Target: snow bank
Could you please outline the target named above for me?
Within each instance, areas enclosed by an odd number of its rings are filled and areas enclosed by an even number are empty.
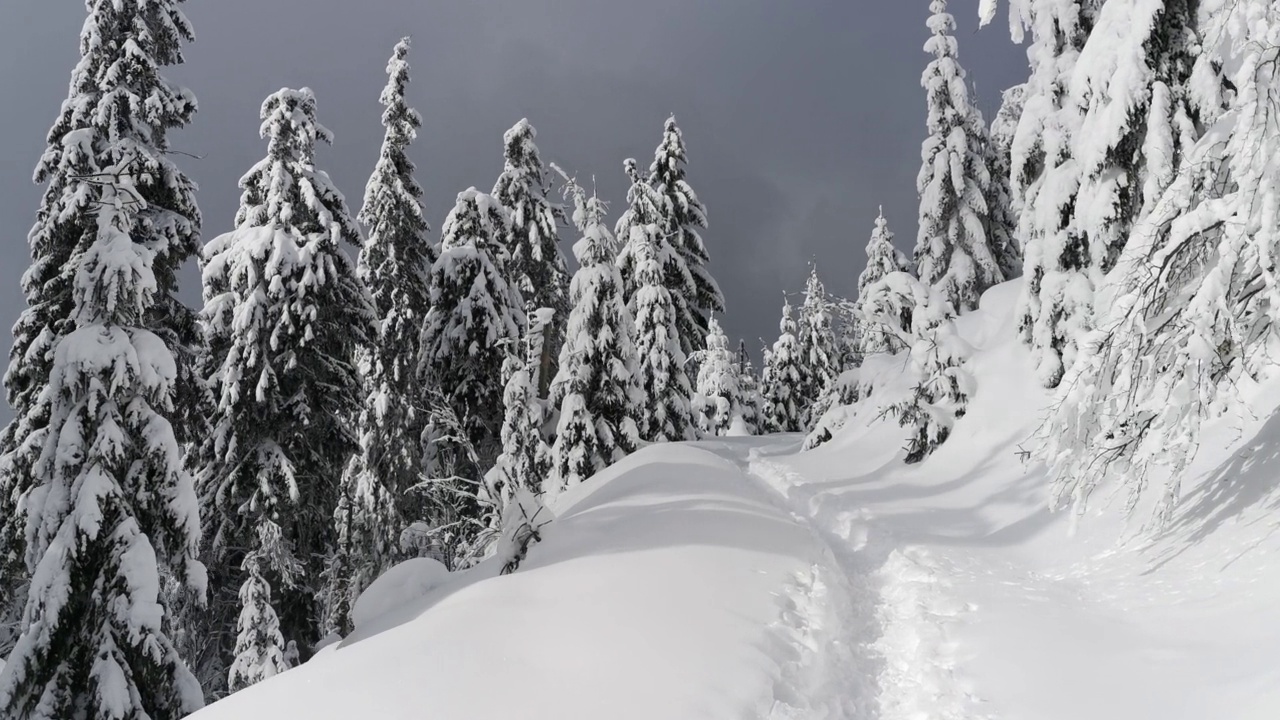
[[[796,578],[811,578],[826,556],[813,535],[734,462],[703,448],[673,445],[647,449],[557,499],[557,517],[516,573],[500,577],[487,565],[446,578],[421,565],[402,567],[380,581],[357,610],[362,627],[354,635],[303,666],[226,699],[195,715],[200,720],[275,720],[298,717],[316,720],[451,718],[557,720],[768,717],[790,662],[807,657],[794,643],[828,644],[821,636],[799,629],[808,621],[803,612],[787,614]],[[834,629],[834,617],[811,623]]]
[[[358,598],[352,610],[352,620],[357,630],[364,630],[374,621],[390,612],[416,601],[447,582],[451,573],[440,561],[429,558],[415,558],[394,566],[375,581]]]

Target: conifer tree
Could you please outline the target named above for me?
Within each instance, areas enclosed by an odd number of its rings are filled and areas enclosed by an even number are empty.
[[[258,541],[254,550],[246,554],[242,563],[245,579],[239,590],[240,613],[236,623],[236,643],[228,681],[229,691],[235,692],[281,673],[291,667],[294,650],[285,642],[272,601],[270,584],[263,574],[264,567],[270,569],[283,585],[288,586],[295,582],[302,568],[281,532],[281,528],[269,519],[261,522],[257,527]]]
[[[357,260],[357,274],[370,293],[378,323],[371,344],[363,350],[365,401],[359,415],[360,452],[352,458],[344,472],[335,522],[339,537],[327,571],[327,625],[345,632],[350,629],[348,614],[356,596],[397,558],[398,536],[409,520],[421,519],[426,510],[410,490],[423,476],[421,437],[426,425],[426,413],[417,370],[421,326],[429,306],[427,275],[437,255],[425,236],[430,231],[422,204],[423,190],[414,177],[415,166],[406,153],[422,124],[420,115],[407,104],[405,94],[409,85],[408,38],[398,42],[387,67],[388,82],[380,96],[385,134],[378,162],[366,186],[363,206],[356,219],[369,231]]]
[[[150,330],[166,298],[154,267],[167,238],[149,235],[139,216],[149,206],[134,178],[146,189],[157,167],[158,149],[137,138],[102,135],[98,148],[93,237],[65,270],[74,296],[73,329],[56,342],[48,380],[49,419],[40,454],[31,471],[39,483],[25,494],[27,562],[33,572],[21,635],[0,676],[0,716],[17,720],[52,720],[64,718],[180,718],[202,706],[201,688],[170,640],[161,585],[162,568],[201,597],[205,590],[205,569],[196,559],[200,525],[194,483],[182,465],[178,440],[165,414],[173,412],[179,364],[164,337]],[[133,107],[125,102],[105,102],[101,108],[107,128],[129,127]],[[148,66],[137,57],[125,57],[124,66]],[[134,88],[122,87],[114,91],[126,99]]]
[[[687,354],[700,350],[708,333],[710,316],[725,309],[723,293],[707,268],[710,258],[699,230],[707,228],[706,209],[686,179],[687,153],[681,132],[673,115],[664,122],[663,140],[657,149],[650,170],[650,182],[658,193],[665,198],[662,208],[664,214],[663,229],[680,258],[687,273],[672,274],[672,279],[684,283],[683,289],[674,282],[668,287],[674,292],[684,291],[686,301],[676,306],[681,313],[677,323],[683,351]]]
[[[735,419],[742,415],[744,403],[736,358],[729,348],[729,341],[714,316],[710,321],[710,326],[697,377],[696,396],[699,406],[695,414],[701,433],[709,437],[726,436],[729,432]]]
[[[444,222],[439,256],[429,275],[430,300],[422,332],[419,371],[426,386],[437,388],[460,424],[466,441],[476,450],[478,464],[467,459],[465,471],[476,481],[490,468],[500,452],[504,387],[502,370],[507,356],[524,335],[526,325],[523,297],[517,287],[507,282],[509,259],[501,243],[507,232],[508,217],[502,205],[494,198],[471,188],[457,195],[457,203]],[[438,469],[428,469],[429,474],[438,474]]]
[[[938,288],[958,311],[975,310],[981,293],[1004,278],[987,240],[988,212],[985,199],[989,182],[983,151],[986,143],[985,132],[970,101],[963,71],[958,62],[954,19],[947,11],[947,0],[932,0],[928,24],[932,34],[924,49],[933,56],[922,77],[928,109],[927,137],[922,146],[922,166],[916,182],[920,200],[920,228],[914,257],[921,282]]]
[[[989,247],[1006,281],[1022,275],[1022,249],[1017,239],[1016,230],[1020,208],[1014,199],[1011,184],[1012,148],[1017,127],[1022,115],[1026,88],[1023,84],[1006,90],[1002,96],[1002,104],[988,131],[985,157],[989,180],[986,197],[988,212],[987,239]]]
[[[198,248],[201,219],[194,196],[195,186],[173,162],[168,132],[188,125],[197,110],[194,94],[163,76],[162,69],[183,63],[183,45],[193,40],[193,29],[179,7],[182,0],[112,2],[90,2],[80,37],[80,58],[72,73],[68,97],[47,136],[47,144],[33,178],[46,186],[28,239],[32,264],[21,278],[27,305],[13,328],[14,341],[3,383],[14,417],[0,433],[0,623],[7,616],[20,617],[27,577],[24,515],[17,510],[19,500],[41,482],[34,469],[45,443],[52,410],[50,397],[45,395],[58,342],[75,329],[75,261],[98,239],[98,209],[108,172],[119,166],[127,153],[133,159],[132,190],[142,200],[131,216],[130,236],[152,248],[151,271],[156,283],[144,325],[164,340],[178,365],[174,408],[156,408],[174,423],[179,442],[185,442],[195,408],[196,383],[192,382],[191,357],[199,338],[194,313],[177,300],[176,271]]]
[[[316,121],[316,99],[310,90],[282,89],[263,102],[261,136],[268,141],[268,154],[241,179],[242,194],[234,231],[214,239],[205,247],[203,272],[207,353],[202,362],[216,404],[210,436],[201,444],[196,462],[203,501],[210,514],[206,528],[218,592],[207,619],[219,629],[230,626],[239,595],[259,599],[264,593],[244,589],[249,582],[267,582],[282,637],[305,654],[317,639],[322,610],[315,601],[320,588],[323,560],[336,543],[333,521],[345,467],[359,446],[354,422],[364,398],[356,369],[357,350],[374,336],[372,304],[342,243],[358,245],[361,236],[340,192],[315,164],[315,143],[332,141],[331,133]],[[266,552],[260,545],[265,523],[278,524],[287,552]],[[245,554],[261,554],[257,580],[242,568]],[[286,565],[295,561],[302,567],[297,573],[287,572]]]
[[[569,276],[565,258],[560,248],[557,228],[559,208],[546,197],[547,183],[538,149],[534,142],[537,130],[523,118],[504,134],[504,169],[493,189],[493,197],[506,208],[510,223],[502,240],[510,257],[509,275],[526,301],[531,302],[535,308],[550,308],[555,312],[542,345],[542,353],[532,370],[540,398],[544,397],[554,372],[554,362],[564,336],[564,326],[569,310],[568,294]]]
[[[800,348],[797,336],[798,331],[790,303],[784,301],[779,337],[766,357],[766,368],[762,391],[765,402],[765,421],[770,432],[798,432],[803,430],[803,408],[802,400],[803,372],[801,367]]]
[[[504,419],[501,429],[502,452],[487,475],[486,494],[497,508],[492,521],[500,519],[504,509],[519,492],[540,492],[552,467],[551,450],[544,437],[543,428],[548,413],[544,401],[539,398],[534,375],[541,359],[538,345],[527,338],[508,358],[504,367],[505,382],[503,396]],[[531,333],[551,317],[538,317],[537,312],[530,312],[527,321]]]
[[[669,289],[663,268],[683,267],[679,255],[668,243],[662,232],[661,198],[640,174],[634,159],[627,159],[623,166],[632,184],[627,197],[630,206],[618,224],[625,243],[626,260],[622,268],[633,267],[635,288],[629,303],[635,326],[635,346],[638,359],[638,380],[642,400],[636,417],[641,439],[652,442],[691,440],[695,435],[690,409],[691,388],[685,369],[686,355],[681,345],[678,321],[681,306],[679,294]]]
[[[1248,0],[1203,7],[1198,34],[1220,40],[1225,57],[1207,51],[1194,56],[1187,92],[1198,98],[1191,106],[1207,113],[1219,100],[1219,72],[1226,67],[1233,90],[1225,112],[1215,118],[1214,129],[1184,153],[1165,189],[1141,212],[1101,290],[1108,302],[1099,306],[1099,323],[1079,344],[1079,356],[1061,384],[1052,413],[1041,430],[1037,457],[1052,458],[1052,506],[1085,512],[1099,486],[1117,485],[1128,514],[1151,500],[1153,530],[1166,526],[1180,502],[1182,481],[1201,444],[1206,420],[1248,407],[1240,386],[1251,386],[1271,371],[1280,291],[1273,267],[1280,240],[1272,210],[1280,200],[1280,175],[1274,161],[1280,145],[1274,129],[1280,117],[1275,49],[1280,42],[1280,8],[1269,2]],[[1152,113],[1158,117],[1171,110],[1175,93],[1153,93]],[[1118,25],[1108,3],[1099,21],[1099,34]],[[1147,177],[1158,186],[1165,182],[1151,166]],[[1163,23],[1133,26],[1159,33]],[[1167,144],[1176,136],[1156,131]],[[1181,5],[1168,3],[1163,12],[1174,12]]]
[[[797,340],[801,373],[801,383],[799,389],[799,399],[802,409],[802,424],[807,428],[817,419],[813,414],[813,406],[840,374],[838,351],[833,333],[831,304],[824,287],[817,275],[816,266],[811,268],[801,309]]]
[[[740,340],[736,359],[740,393],[742,399],[741,412],[745,431],[749,434],[756,435],[764,432],[764,404],[760,389],[760,380],[756,373],[744,340]]]
[[[685,179],[686,154],[681,134],[672,117],[666,121],[663,140],[655,152],[655,159],[650,169],[648,182],[650,186],[644,215],[637,215],[635,207],[630,208],[620,217],[615,233],[623,243],[617,261],[622,273],[628,302],[638,287],[638,264],[630,239],[632,225],[656,223],[663,242],[658,247],[658,259],[676,311],[677,329],[682,350],[688,356],[703,347],[710,313],[723,311],[723,296],[706,267],[709,257],[698,229],[706,227],[706,210]]]
[[[624,300],[621,274],[614,264],[615,241],[605,222],[606,204],[593,194],[590,198],[578,184],[569,180],[565,191],[574,201],[573,220],[582,236],[573,249],[580,268],[573,277],[570,292],[572,310],[568,318],[566,340],[560,352],[559,368],[550,391],[551,406],[560,409],[553,454],[553,470],[543,491],[550,495],[582,481],[637,449],[640,440],[636,419],[641,401],[638,362],[633,337],[635,330],[632,316]]]
[[[1087,276],[1090,249],[1073,227],[1072,216],[1080,181],[1072,151],[1082,118],[1082,110],[1071,94],[1071,78],[1078,64],[1080,52],[1092,31],[1101,0],[1055,3],[1012,0],[1010,26],[1015,42],[1022,42],[1025,30],[1032,31],[1028,56],[1032,69],[1024,93],[1023,108],[1011,146],[1010,172],[1012,201],[1019,210],[1017,236],[1022,240],[1025,278],[1019,303],[1019,331],[1024,342],[1031,347],[1040,380],[1047,386],[1055,386],[1074,357],[1077,340],[1091,324],[1092,287]],[[987,20],[995,12],[993,6],[985,8]]]
[[[898,341],[896,332],[887,332],[877,323],[868,321],[870,289],[888,275],[895,272],[906,272],[910,267],[904,255],[892,245],[893,236],[881,211],[875,223],[875,228],[866,249],[867,263],[858,280],[858,298],[855,304],[854,312],[859,324],[858,350],[863,357],[874,354],[898,352],[905,348]],[[895,324],[900,330],[910,330],[910,307],[905,307],[906,315]]]

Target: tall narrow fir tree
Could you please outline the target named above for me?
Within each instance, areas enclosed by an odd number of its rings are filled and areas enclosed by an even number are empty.
[[[986,132],[969,100],[964,71],[958,63],[954,19],[947,11],[947,0],[932,0],[928,25],[932,35],[924,49],[933,56],[920,81],[926,92],[928,136],[922,147],[922,165],[916,185],[920,199],[919,230],[914,259],[920,281],[938,289],[958,312],[976,309],[981,292],[1005,279],[985,235],[989,224],[986,198],[989,182],[984,154]]]
[[[357,595],[396,560],[399,534],[409,521],[424,520],[428,512],[420,493],[409,492],[423,477],[421,438],[427,421],[424,394],[417,371],[421,325],[429,307],[428,273],[437,256],[426,236],[430,230],[422,204],[423,191],[414,176],[415,168],[407,153],[422,124],[421,115],[407,104],[409,40],[398,42],[387,66],[388,82],[380,95],[385,133],[379,159],[366,186],[363,206],[357,218],[368,232],[357,262],[357,274],[370,293],[379,324],[370,344],[363,352],[365,396],[359,419],[360,449],[345,470],[336,520],[340,536],[328,570],[328,625],[341,633],[350,630],[349,611]]]

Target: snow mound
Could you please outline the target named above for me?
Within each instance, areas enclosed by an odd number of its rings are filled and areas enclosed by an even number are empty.
[[[556,499],[556,518],[514,574],[499,576],[490,563],[458,574],[412,601],[400,602],[420,591],[427,565],[409,565],[364,598],[363,616],[387,611],[353,635],[302,666],[232,696],[194,715],[199,720],[277,720],[281,718],[411,720],[426,717],[458,719],[585,720],[722,719],[763,718],[784,705],[798,706],[796,717],[837,719],[845,716],[813,712],[804,691],[791,691],[794,668],[812,664],[813,648],[829,647],[839,618],[826,614],[821,587],[840,574],[808,527],[783,508],[773,493],[743,471],[737,459],[755,439],[726,440],[714,450],[687,445],[650,446]]]
[[[423,596],[450,580],[450,571],[439,561],[429,558],[415,558],[396,565],[375,580],[358,598],[352,610],[352,620],[357,630],[368,627],[374,620]]]

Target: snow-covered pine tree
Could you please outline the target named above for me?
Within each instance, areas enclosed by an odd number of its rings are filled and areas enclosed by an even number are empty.
[[[949,438],[954,421],[965,415],[968,398],[972,391],[972,381],[962,366],[970,352],[968,345],[959,337],[949,313],[939,314],[921,311],[922,307],[917,307],[915,335],[916,340],[911,349],[911,360],[918,378],[910,396],[889,408],[889,412],[896,416],[901,426],[911,428],[913,432],[906,448],[905,463],[921,462]]]
[[[908,272],[909,264],[905,257],[892,243],[894,235],[888,228],[887,222],[881,208],[870,240],[866,248],[867,260],[866,267],[859,277],[858,286],[858,298],[855,304],[855,314],[858,319],[858,349],[863,357],[879,353],[896,353],[906,348],[899,342],[897,332],[887,331],[877,323],[868,320],[870,314],[868,306],[871,288],[892,272]],[[903,332],[911,328],[910,305],[902,308],[905,314],[892,325]]]
[[[539,397],[545,397],[555,369],[554,364],[564,336],[564,327],[569,311],[568,289],[570,276],[560,247],[557,226],[560,210],[546,196],[548,184],[538,149],[534,142],[536,130],[526,119],[522,119],[504,134],[504,169],[493,189],[493,197],[507,209],[510,222],[502,240],[510,257],[509,275],[525,299],[536,308],[549,308],[555,311],[542,345],[542,354],[533,370]]]
[[[816,271],[816,266],[812,266],[810,275],[807,280],[797,331],[801,383],[798,389],[802,413],[802,425],[807,429],[817,418],[812,413],[814,405],[826,390],[840,374],[839,355],[832,326],[832,315],[831,302]]]
[[[535,376],[542,360],[541,345],[534,340],[552,318],[550,309],[533,310],[529,303],[526,322],[530,331],[524,342],[511,353],[504,364],[503,375],[506,379],[503,395],[504,418],[501,429],[502,452],[486,476],[486,496],[497,507],[492,522],[501,521],[505,509],[520,492],[540,492],[549,477],[552,466],[551,448],[547,444],[543,429],[548,414],[545,402],[539,397]]]
[[[1201,29],[1204,37],[1222,38],[1220,59],[1207,51],[1195,57],[1190,91],[1201,111],[1217,100],[1217,67],[1231,68],[1229,78],[1235,90],[1225,113],[1183,158],[1169,186],[1139,218],[1098,297],[1098,328],[1080,342],[1080,355],[1060,385],[1054,411],[1041,430],[1038,456],[1052,460],[1054,505],[1083,513],[1097,487],[1113,482],[1127,495],[1126,511],[1150,504],[1153,529],[1166,525],[1177,505],[1186,468],[1197,453],[1205,420],[1245,407],[1247,389],[1273,374],[1280,290],[1273,267],[1280,240],[1272,209],[1280,202],[1280,177],[1273,159],[1280,150],[1280,104],[1274,92],[1280,81],[1274,59],[1280,40],[1280,9],[1272,2],[1250,0],[1208,6]],[[1153,476],[1165,481],[1153,489]]]
[[[728,339],[716,319],[712,317],[697,377],[695,414],[702,436],[715,437],[728,435],[736,418],[742,416],[744,404],[736,357],[730,349]]]
[[[1081,51],[1092,30],[1101,0],[1077,0],[1070,2],[1045,2],[1041,0],[1011,0],[1010,27],[1015,42],[1021,42],[1028,28],[1033,36],[1027,53],[1032,70],[1024,91],[1023,108],[1011,146],[1010,173],[1012,201],[1019,210],[1016,235],[1022,241],[1024,280],[1019,306],[1021,338],[1031,347],[1042,383],[1055,386],[1075,355],[1076,342],[1090,324],[1092,288],[1084,274],[1089,262],[1089,250],[1071,221],[1080,179],[1072,150],[1083,112],[1071,96],[1070,85]],[[983,8],[985,21],[994,15],[993,2]]]
[[[885,334],[896,335],[895,343],[909,349],[908,373],[913,384],[907,397],[890,398],[890,403],[881,407],[880,413],[895,416],[901,426],[911,429],[906,458],[907,463],[920,462],[946,440],[956,419],[963,417],[972,387],[971,378],[962,366],[972,351],[955,330],[954,310],[940,291],[921,282],[906,272],[893,272],[866,289],[864,308],[866,322],[880,326]],[[905,308],[910,308],[910,326],[904,329],[900,324]],[[818,444],[828,438],[813,436],[811,444]],[[859,388],[845,388],[844,392],[855,393]]]
[[[761,383],[750,357],[745,340],[740,340],[736,360],[741,400],[740,410],[743,422],[743,429],[747,434],[754,435],[761,434],[765,429],[764,412],[764,400],[760,390]]]
[[[17,509],[18,500],[40,482],[33,469],[44,446],[51,411],[47,388],[58,341],[74,330],[76,262],[98,236],[97,206],[104,188],[104,173],[118,166],[127,151],[135,165],[132,190],[145,202],[131,216],[130,236],[152,248],[150,267],[156,283],[144,325],[164,340],[179,365],[174,408],[156,408],[174,423],[179,442],[185,441],[195,407],[196,383],[191,380],[191,356],[200,338],[193,312],[177,300],[176,270],[197,251],[201,221],[191,180],[171,161],[168,133],[189,124],[196,110],[195,95],[161,75],[163,68],[183,63],[183,44],[193,39],[192,27],[179,8],[182,0],[125,0],[116,3],[90,2],[80,37],[80,58],[72,73],[69,95],[47,137],[47,145],[34,174],[35,182],[47,184],[28,239],[32,261],[21,282],[27,305],[13,328],[14,342],[4,380],[8,402],[15,416],[0,434],[0,617],[18,615],[25,598],[25,518]]]
[[[457,195],[457,203],[444,222],[439,256],[429,273],[430,305],[422,332],[419,371],[424,385],[438,389],[465,437],[460,439],[474,451],[475,459],[467,457],[445,463],[455,469],[449,475],[461,475],[473,483],[479,481],[501,453],[505,360],[523,338],[526,325],[523,298],[518,288],[507,281],[509,259],[502,245],[509,219],[503,206],[494,198],[472,188]],[[431,477],[442,477],[442,458],[426,470]],[[481,509],[466,504],[457,512],[476,515]]]
[[[1016,230],[1020,207],[1014,200],[1011,185],[1011,154],[1015,133],[1022,114],[1027,85],[1023,84],[1004,91],[1001,105],[988,131],[985,158],[989,180],[986,197],[988,211],[987,242],[1005,280],[1019,277],[1022,273],[1022,249],[1017,239]]]
[[[1222,83],[1218,67],[1194,62],[1201,53],[1198,6],[1184,2],[1150,4],[1088,0],[1069,7],[1051,3],[1020,8],[1015,35],[1023,22],[1033,29],[1033,72],[1012,155],[1015,198],[1020,184],[1026,188],[1019,233],[1026,238],[1027,281],[1022,300],[1022,335],[1034,352],[1042,382],[1054,387],[1073,362],[1080,338],[1094,326],[1094,292],[1120,252],[1136,220],[1141,219],[1172,179],[1179,161],[1221,106]]]
[[[430,231],[421,201],[423,191],[414,176],[415,166],[406,154],[422,123],[419,113],[408,105],[405,95],[410,81],[407,37],[396,45],[387,66],[388,82],[380,95],[385,133],[380,155],[365,190],[363,206],[357,219],[368,231],[357,261],[357,274],[370,293],[378,322],[371,344],[362,350],[366,398],[359,415],[360,449],[344,471],[335,525],[339,537],[327,571],[327,624],[343,632],[349,631],[349,609],[360,592],[396,559],[399,534],[409,520],[423,519],[427,511],[421,500],[424,494],[408,492],[423,476],[421,437],[427,419],[417,368],[421,327],[429,306],[427,275],[437,255],[425,236]]]
[[[711,312],[723,311],[723,296],[706,268],[708,253],[697,229],[706,227],[705,209],[685,179],[686,155],[681,134],[672,117],[667,122],[663,141],[655,152],[655,158],[646,183],[648,187],[641,204],[632,201],[617,223],[616,234],[623,244],[618,254],[617,263],[622,273],[626,297],[630,303],[638,285],[638,262],[630,239],[633,225],[657,224],[660,241],[657,257],[676,312],[676,325],[682,350],[688,356],[701,348],[705,340],[708,319]]]
[[[579,266],[570,288],[571,307],[565,341],[560,353],[558,370],[550,390],[551,406],[560,410],[553,453],[553,469],[543,490],[549,496],[582,481],[637,449],[640,440],[636,420],[641,402],[638,361],[633,340],[635,331],[633,319],[624,299],[621,274],[614,264],[615,241],[605,222],[606,204],[593,194],[590,198],[576,182],[568,181],[565,192],[574,202],[573,221],[582,236],[573,247]]]
[[[845,298],[833,298],[831,303],[832,323],[837,358],[836,367],[839,372],[860,366],[864,357],[860,350],[861,334],[857,318],[856,301]]]
[[[32,469],[37,484],[25,494],[27,564],[33,570],[21,635],[0,676],[0,716],[17,720],[59,720],[63,718],[180,718],[202,706],[201,688],[168,636],[167,609],[160,593],[162,569],[199,595],[205,593],[206,571],[196,557],[201,531],[194,483],[182,465],[179,443],[166,414],[173,412],[179,372],[175,356],[162,336],[150,330],[168,301],[154,268],[171,238],[150,235],[152,228],[139,217],[148,206],[134,179],[152,192],[159,149],[140,138],[104,133],[98,137],[94,196],[90,201],[96,222],[91,241],[70,259],[64,275],[72,284],[74,329],[56,341],[45,396],[50,414],[39,457]],[[104,128],[131,127],[131,86],[115,88],[116,99],[100,105]],[[151,68],[141,57],[127,55],[119,60],[123,67]],[[91,27],[90,42],[105,40]]]
[[[266,562],[258,570],[271,586],[272,599],[283,637],[305,654],[317,639],[321,609],[316,602],[325,557],[336,544],[333,519],[347,462],[359,447],[354,422],[364,398],[356,367],[357,351],[375,335],[373,306],[342,243],[358,245],[361,236],[340,192],[314,162],[317,141],[331,142],[331,133],[316,121],[316,99],[310,90],[283,89],[269,96],[262,105],[260,134],[268,141],[268,154],[241,179],[242,194],[234,231],[213,239],[204,250],[203,275],[207,355],[201,361],[216,404],[209,433],[195,459],[201,495],[209,516],[206,528],[215,581],[207,638],[219,638],[230,656],[232,640],[220,631],[232,626],[245,571],[241,566],[245,553],[259,552],[260,525],[276,523],[301,566],[296,583],[285,583],[285,569]]]
[[[920,281],[937,288],[960,311],[976,309],[981,292],[1004,279],[986,239],[987,211],[985,196],[989,182],[983,151],[986,142],[985,129],[975,121],[976,111],[971,104],[963,70],[958,62],[954,19],[947,11],[947,0],[931,0],[929,25],[932,35],[924,49],[933,56],[920,81],[926,92],[928,136],[922,146],[922,166],[916,182],[920,200],[918,239],[914,253]]]
[[[627,196],[629,207],[618,225],[624,244],[625,257],[618,257],[624,274],[629,267],[634,273],[634,289],[628,305],[634,319],[635,345],[638,361],[637,379],[642,397],[636,419],[641,439],[651,442],[692,440],[695,430],[690,410],[691,389],[685,366],[686,356],[681,344],[678,321],[682,299],[678,291],[672,291],[666,281],[672,269],[685,267],[679,255],[668,243],[662,229],[661,198],[640,174],[634,159],[626,159],[623,166],[632,184]]]
[[[664,216],[662,228],[683,264],[683,272],[668,274],[670,291],[685,293],[685,301],[676,305],[680,313],[677,323],[682,349],[687,355],[700,349],[708,333],[710,316],[725,309],[723,293],[707,268],[710,258],[699,229],[707,229],[706,209],[686,179],[687,153],[681,132],[673,115],[665,121],[662,141],[656,150],[654,160],[650,168],[650,184],[666,200],[661,206]]]
[[[292,665],[297,646],[290,646],[281,633],[280,622],[272,603],[271,584],[263,574],[264,568],[269,570],[280,586],[290,586],[296,582],[303,569],[288,541],[283,537],[281,528],[269,519],[263,519],[257,526],[257,542],[253,550],[245,554],[242,564],[244,579],[238,591],[240,611],[235,625],[236,637],[232,663],[229,670],[228,687],[232,693],[288,670]]]
[[[765,401],[765,422],[769,432],[799,432],[803,430],[803,420],[802,389],[804,381],[800,355],[801,351],[797,335],[798,331],[790,303],[784,299],[779,337],[766,356],[762,393]]]

